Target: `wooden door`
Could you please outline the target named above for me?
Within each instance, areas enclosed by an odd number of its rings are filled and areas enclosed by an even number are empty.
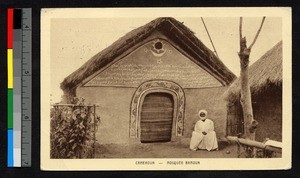
[[[234,136],[238,136],[243,134],[244,132],[243,112],[241,106],[237,101],[234,105],[228,106],[227,107],[227,135]]]
[[[149,142],[166,142],[171,141],[172,130],[173,116],[174,108],[174,104],[173,95],[166,93],[151,93],[146,95],[143,102],[141,112],[140,126],[141,130],[140,138],[142,143]]]

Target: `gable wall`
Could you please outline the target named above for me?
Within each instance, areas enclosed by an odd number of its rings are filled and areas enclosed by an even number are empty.
[[[146,43],[142,45],[126,56],[118,61],[117,61],[96,75],[88,79],[85,82],[84,86],[110,86],[133,87],[137,87],[145,81],[157,79],[166,80],[171,80],[178,84],[184,88],[195,88],[218,87],[223,85],[219,81],[184,55],[174,46],[166,40],[164,36],[159,33],[157,33],[145,40]],[[163,44],[163,48],[160,50],[155,50],[154,44],[159,41]]]

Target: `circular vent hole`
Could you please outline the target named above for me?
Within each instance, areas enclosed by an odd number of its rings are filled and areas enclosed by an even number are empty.
[[[161,42],[156,42],[154,46],[155,46],[155,48],[159,50],[162,49],[163,45]]]

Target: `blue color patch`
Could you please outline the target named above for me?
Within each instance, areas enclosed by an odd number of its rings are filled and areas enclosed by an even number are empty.
[[[8,133],[8,138],[7,153],[7,167],[12,167],[14,166],[13,155],[13,131],[12,129],[9,129],[7,133]]]

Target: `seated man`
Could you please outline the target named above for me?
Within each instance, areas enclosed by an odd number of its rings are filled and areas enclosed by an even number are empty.
[[[214,130],[214,124],[212,120],[206,118],[207,116],[207,111],[205,110],[200,110],[199,113],[200,120],[195,124],[194,131],[193,131],[190,143],[190,148],[192,151],[196,151],[198,149],[205,149],[209,151],[214,150],[218,150],[218,145],[215,131]]]

